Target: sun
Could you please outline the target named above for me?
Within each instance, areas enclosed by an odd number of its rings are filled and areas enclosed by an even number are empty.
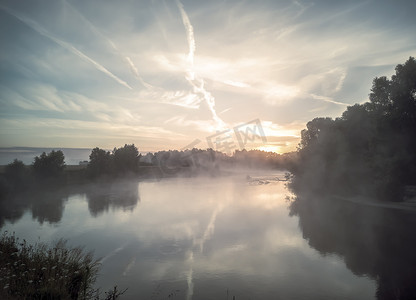
[[[266,145],[258,147],[255,149],[267,152],[272,152],[276,153],[281,154],[280,151],[280,146]]]

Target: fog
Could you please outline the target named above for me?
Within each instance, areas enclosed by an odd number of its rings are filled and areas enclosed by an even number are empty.
[[[288,216],[294,213],[291,200],[294,196],[286,187],[284,171],[262,173],[250,172],[217,177],[175,178],[118,181],[111,184],[89,184],[78,190],[68,189],[51,194],[40,209],[35,209],[34,201],[22,202],[18,208],[8,209],[16,214],[2,214],[3,221],[2,230],[14,231],[17,235],[30,241],[42,240],[49,241],[64,237],[73,245],[83,245],[95,251],[96,256],[101,258],[102,265],[97,285],[106,288],[114,284],[128,289],[122,299],[137,299],[137,295],[147,298],[164,299],[171,295],[181,299],[216,299],[229,297],[259,299],[271,298],[346,299],[373,299],[376,292],[376,276],[370,272],[356,276],[349,266],[345,265],[343,253],[324,254],[318,246],[310,242],[307,228],[314,230],[313,225],[303,226],[306,221],[302,213],[296,212],[296,216]],[[339,242],[328,237],[328,243]]]

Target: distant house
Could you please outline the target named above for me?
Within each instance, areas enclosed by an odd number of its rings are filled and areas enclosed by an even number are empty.
[[[85,160],[84,161],[80,161],[79,164],[80,166],[84,166],[88,165],[89,162]]]

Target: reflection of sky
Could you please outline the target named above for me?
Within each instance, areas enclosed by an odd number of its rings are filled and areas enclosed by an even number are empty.
[[[57,225],[45,223],[41,226],[31,218],[30,211],[13,225],[6,223],[4,230],[15,231],[18,236],[33,241],[39,236],[43,240],[51,240],[63,237],[70,239],[70,244],[85,245],[87,249],[95,249],[95,254],[102,258],[103,266],[98,284],[108,288],[115,283],[121,288],[129,287],[125,299],[135,299],[138,294],[145,299],[157,294],[160,300],[166,298],[169,293],[174,293],[180,298],[206,299],[225,298],[227,290],[238,298],[275,299],[277,295],[285,299],[335,299],[339,298],[354,299],[372,299],[375,291],[374,282],[366,278],[354,276],[337,256],[330,255],[323,257],[309,247],[299,231],[297,217],[289,217],[285,197],[288,193],[282,182],[275,182],[265,185],[248,185],[243,175],[241,178],[219,179],[175,179],[156,182],[143,182],[139,184],[140,201],[133,210],[112,209],[93,218],[88,210],[87,197],[81,194],[70,196],[66,203],[63,218]]]
[[[391,75],[396,65],[415,53],[414,33],[416,28],[414,13],[416,3],[412,0],[344,1],[322,0],[308,1],[286,0],[237,1],[203,0],[163,1],[124,1],[88,2],[77,0],[16,1],[2,0],[0,4],[0,46],[1,56],[0,79],[0,146],[15,146],[108,148],[134,142],[144,151],[180,148],[198,138],[202,140],[224,127],[230,128],[257,118],[264,120],[268,142],[264,147],[282,152],[296,148],[300,129],[315,116],[339,116],[346,106],[367,100],[372,79],[376,76]]]

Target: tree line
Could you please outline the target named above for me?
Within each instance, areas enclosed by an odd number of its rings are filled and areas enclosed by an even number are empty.
[[[176,150],[162,151],[142,155],[134,144],[126,144],[122,147],[114,148],[111,152],[97,147],[91,150],[86,168],[68,168],[65,163],[65,156],[61,150],[53,151],[36,156],[32,164],[28,166],[21,161],[16,159],[5,167],[3,176],[0,176],[0,196],[4,196],[11,192],[21,191],[31,188],[60,186],[69,182],[86,182],[99,179],[109,180],[122,177],[147,176],[166,177],[178,175],[191,176],[199,174],[218,175],[227,170],[238,168],[266,168],[285,169],[294,164],[295,153],[280,154],[256,150],[237,150],[230,156],[212,149],[192,149],[180,151]],[[149,168],[153,172],[148,172]]]
[[[140,155],[137,148],[134,144],[127,145],[115,149],[111,152],[96,148],[93,149],[90,155],[90,160],[86,169],[81,168],[71,172],[65,172],[66,168],[64,153],[60,150],[53,150],[49,153],[44,152],[40,155],[35,157],[33,163],[28,166],[21,161],[16,159],[5,167],[3,176],[0,177],[0,197],[4,197],[11,192],[18,192],[26,190],[30,188],[43,188],[46,186],[49,188],[62,186],[77,177],[76,182],[80,182],[90,179],[94,179],[102,176],[111,175],[112,177],[125,176],[137,174],[138,170]]]
[[[295,189],[306,188],[310,191],[350,195],[358,194],[371,196],[381,200],[400,201],[403,197],[406,186],[416,185],[416,60],[411,56],[405,63],[396,66],[395,73],[390,79],[385,76],[377,77],[373,80],[368,102],[350,106],[343,112],[342,116],[334,119],[330,118],[316,118],[306,124],[306,129],[302,130],[297,163],[291,170],[293,174],[292,185]]]

